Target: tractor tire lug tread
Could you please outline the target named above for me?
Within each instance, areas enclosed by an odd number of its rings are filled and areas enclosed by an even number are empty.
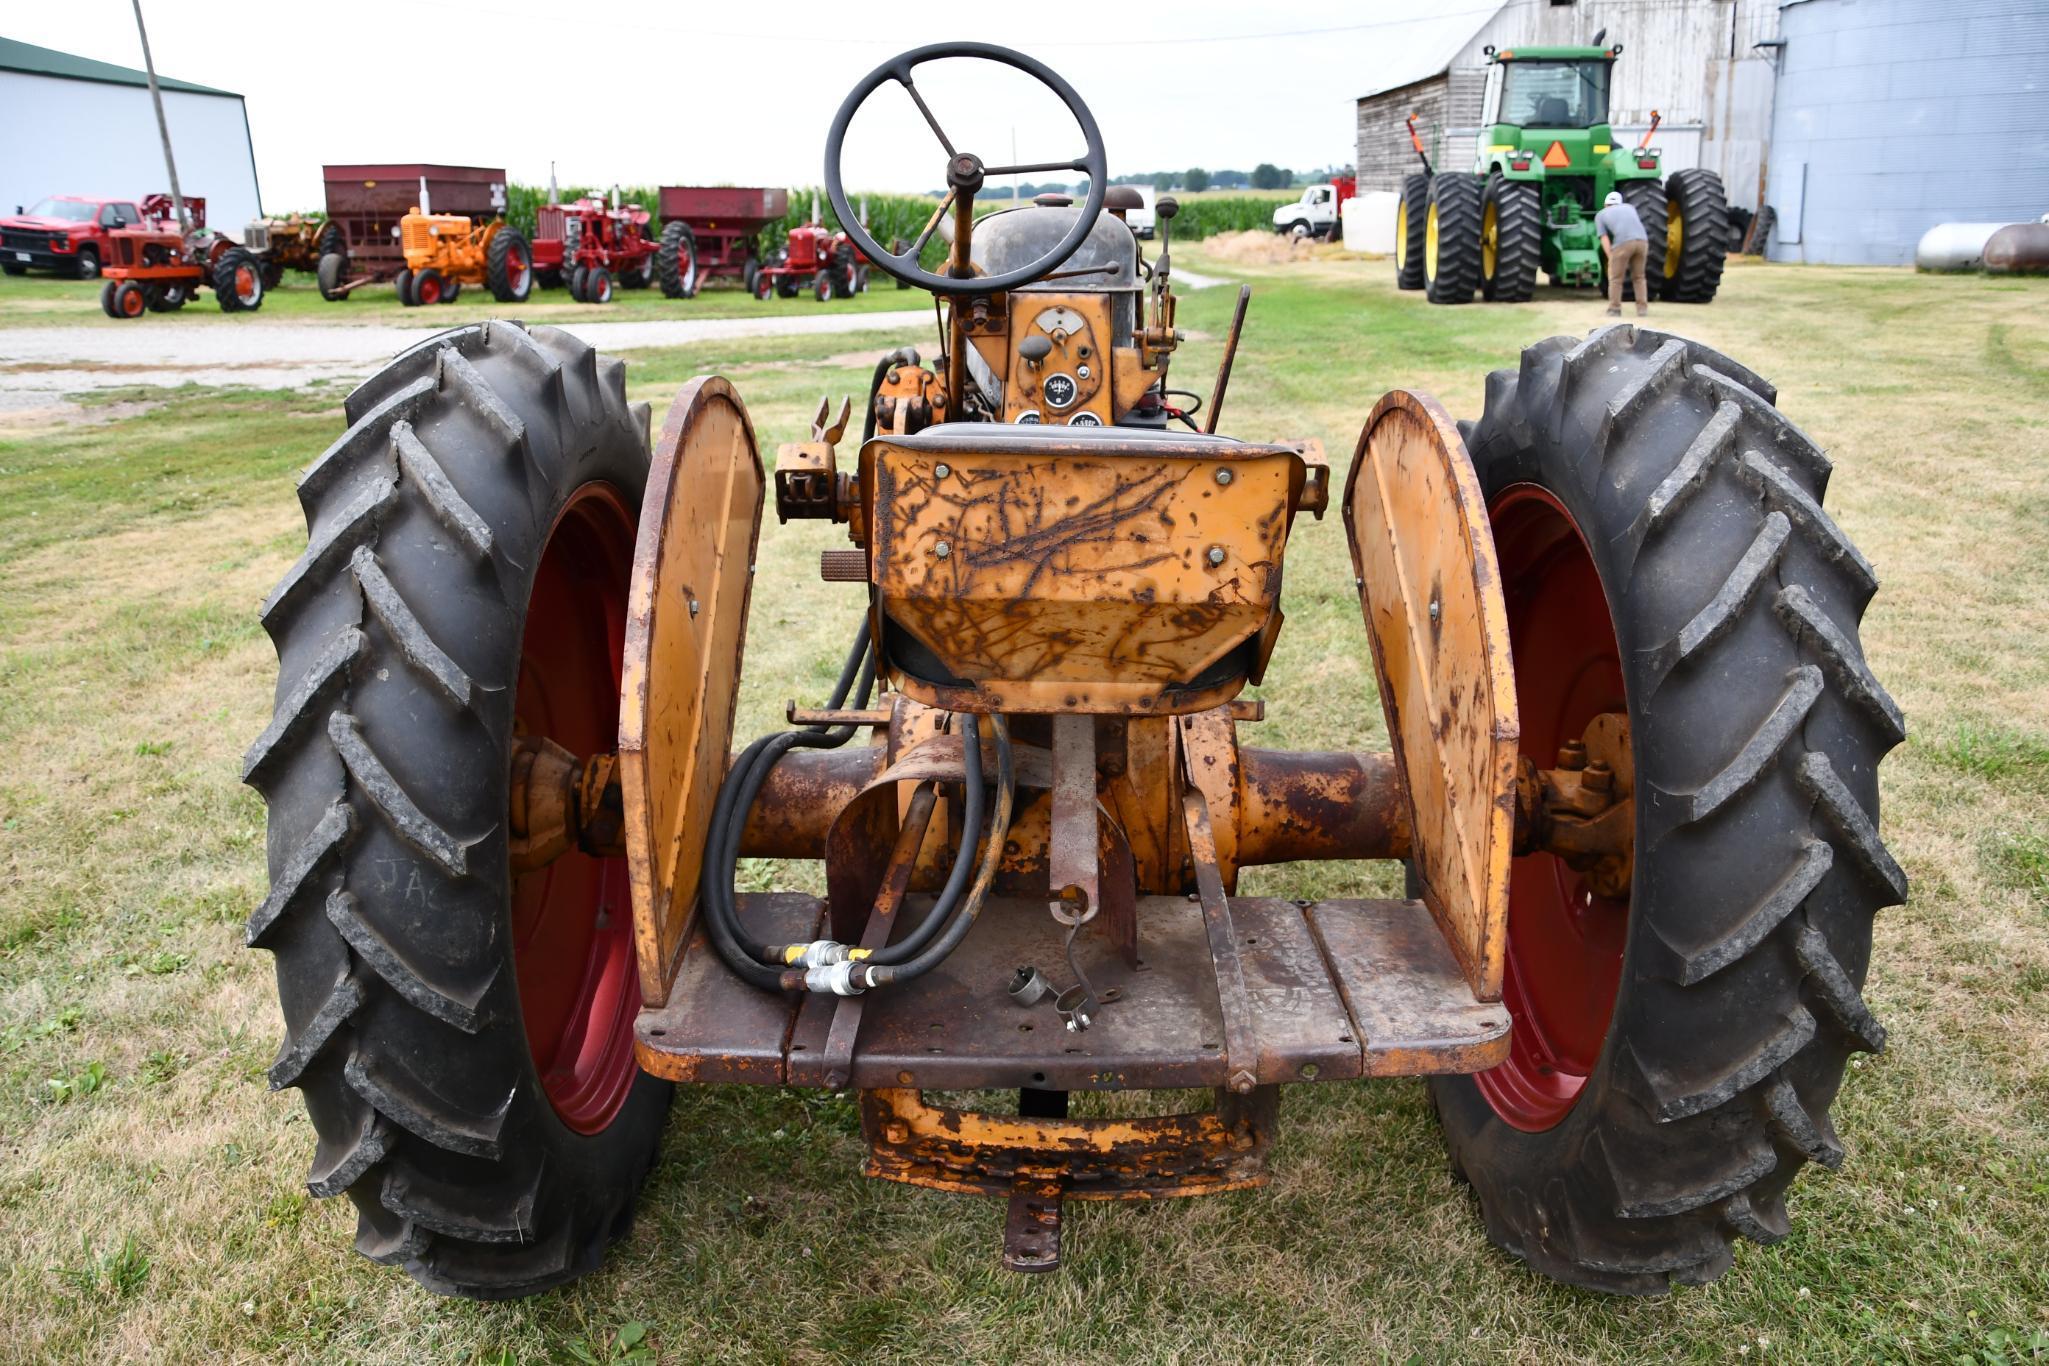
[[[262,609],[281,661],[275,714],[245,760],[270,809],[270,890],[245,927],[248,943],[273,952],[286,1028],[269,1080],[300,1093],[318,1138],[307,1187],[318,1198],[347,1195],[358,1210],[358,1249],[440,1292],[490,1300],[532,1293],[589,1272],[626,1227],[657,1150],[671,1087],[639,1075],[615,1120],[595,1135],[569,1131],[548,1101],[527,1038],[513,979],[505,795],[521,628],[542,542],[568,493],[594,479],[616,485],[626,506],[638,508],[649,463],[648,411],[625,401],[624,371],[569,334],[500,320],[441,333],[408,350],[348,398],[349,430],[301,477],[310,543]]]
[[[1783,1194],[1806,1161],[1834,1165],[1843,1150],[1826,1113],[1853,1051],[1881,1049],[1886,1033],[1861,995],[1875,913],[1905,898],[1907,879],[1878,836],[1876,769],[1906,727],[1865,660],[1856,629],[1877,577],[1821,504],[1831,466],[1816,445],[1776,410],[1772,385],[1700,344],[1625,323],[1527,348],[1518,369],[1489,378],[1486,407],[1468,442],[1484,492],[1535,481],[1564,503],[1582,527],[1612,608],[1630,694],[1641,799],[1632,917],[1612,1031],[1576,1105],[1551,1130],[1512,1130],[1467,1077],[1430,1082],[1454,1165],[1469,1179],[1492,1242],[1546,1274],[1577,1285],[1634,1294],[1710,1279],[1729,1263],[1702,1240],[1776,1242],[1788,1233]]]

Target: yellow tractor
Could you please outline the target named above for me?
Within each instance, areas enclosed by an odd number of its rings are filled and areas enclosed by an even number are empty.
[[[629,1223],[678,1083],[854,1090],[874,1177],[1004,1200],[1002,1262],[1023,1272],[1059,1265],[1064,1202],[1215,1195],[1264,1184],[1284,1086],[1428,1076],[1451,1156],[1497,1245],[1552,1278],[1623,1293],[1711,1279],[1731,1265],[1730,1239],[1784,1236],[1784,1192],[1802,1163],[1843,1158],[1827,1114],[1850,1055],[1884,1040],[1861,995],[1875,912],[1906,892],[1878,833],[1877,764],[1904,726],[1857,644],[1874,572],[1821,507],[1830,464],[1752,371],[1692,341],[1625,325],[1538,343],[1489,379],[1483,413],[1460,424],[1425,394],[1396,389],[1371,405],[1340,486],[1315,440],[1241,440],[1218,432],[1245,292],[1199,424],[1165,392],[1177,346],[1169,200],[1152,261],[1105,205],[1107,158],[1093,116],[1063,79],[1025,54],[965,42],[912,50],[869,73],[838,112],[827,143],[827,193],[863,255],[943,305],[938,359],[879,357],[857,442],[844,404],[765,467],[741,395],[715,375],[685,384],[658,427],[626,391],[626,367],[564,332],[497,321],[451,330],[400,357],[346,400],[347,429],[300,477],[310,544],[261,609],[281,657],[274,718],[246,755],[246,777],[268,800],[270,887],[247,939],[274,954],[286,1034],[269,1079],[302,1094],[316,1135],[308,1187],[355,1203],[359,1250],[451,1295],[521,1296],[590,1272]],[[1333,506],[1347,533],[1389,751],[1291,751],[1252,744],[1294,529]],[[734,753],[734,708],[764,510],[845,527],[820,572],[865,609],[831,696]],[[947,196],[918,240],[893,253],[868,237],[839,177],[843,138],[864,101],[911,98],[944,144]],[[1046,164],[992,167],[950,142],[916,75],[937,60],[998,62],[1040,81],[1071,113],[1081,153]],[[1397,860],[1406,896],[1302,902],[1239,894],[1242,869],[1313,858]],[[988,178],[1055,170],[1087,176],[1085,201],[973,214]],[[1069,1114],[1074,1094],[1132,1089],[1208,1089],[1211,1104],[1143,1118]],[[824,895],[735,890],[737,859],[822,860]],[[961,1109],[961,1091],[1008,1093],[1017,1103]],[[918,263],[935,232],[948,247],[937,272]]]
[[[455,302],[465,284],[488,287],[498,303],[525,302],[534,283],[533,250],[525,236],[501,217],[478,223],[466,215],[432,214],[425,176],[420,179],[420,204],[401,217],[398,227],[405,264],[393,281],[401,302],[408,307]]]

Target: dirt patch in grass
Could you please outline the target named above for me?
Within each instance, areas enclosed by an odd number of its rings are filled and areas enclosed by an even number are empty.
[[[1306,261],[1333,254],[1337,248],[1313,238],[1298,238],[1270,231],[1248,230],[1221,234],[1202,239],[1201,255],[1211,261],[1238,265],[1277,264]]]

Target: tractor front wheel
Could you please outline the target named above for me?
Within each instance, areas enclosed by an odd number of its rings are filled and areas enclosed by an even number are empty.
[[[697,254],[694,236],[687,223],[679,220],[665,224],[656,258],[656,270],[664,296],[674,299],[687,299],[695,296],[699,288]]]
[[[613,278],[609,270],[603,267],[592,267],[583,280],[583,301],[590,304],[608,304],[613,299]]]
[[[429,267],[413,274],[410,291],[412,304],[425,307],[442,303],[447,290],[447,280],[437,269]]]
[[[1733,1236],[1773,1243],[1789,1230],[1783,1195],[1804,1162],[1836,1166],[1844,1156],[1827,1114],[1852,1051],[1879,1049],[1885,1035],[1861,996],[1877,910],[1905,899],[1905,877],[1879,838],[1878,762],[1905,734],[1900,712],[1864,661],[1857,626],[1877,583],[1869,565],[1820,506],[1830,462],[1776,410],[1772,386],[1707,347],[1646,329],[1614,325],[1577,344],[1558,337],[1524,351],[1519,371],[1490,375],[1484,414],[1467,436],[1500,559],[1526,762],[1569,767],[1564,746],[1605,735],[1618,791],[1633,794],[1633,867],[1580,873],[1549,852],[1525,853],[1512,864],[1504,999],[1515,1025],[1510,1058],[1489,1072],[1431,1082],[1455,1170],[1475,1188],[1490,1239],[1548,1276],[1577,1285],[1636,1294],[1712,1280],[1730,1265]]]
[[[1432,177],[1425,227],[1424,258],[1425,286],[1430,303],[1447,305],[1469,303],[1480,282],[1482,251],[1482,182],[1475,174],[1446,171]]]
[[[820,302],[830,301],[835,295],[834,272],[829,269],[822,269],[814,274],[812,282],[812,291],[816,300]]]
[[[1709,303],[1717,292],[1730,239],[1728,208],[1722,182],[1714,172],[1697,167],[1674,172],[1665,183],[1667,222],[1662,251],[1653,237],[1652,262],[1662,262],[1661,298],[1678,303]]]
[[[191,287],[182,283],[172,283],[156,287],[150,291],[146,300],[149,310],[155,312],[174,312],[180,309],[191,299]]]
[[[753,288],[753,292],[756,298],[763,301],[770,299],[772,295],[780,291],[780,284],[776,277],[764,270],[757,273]]]
[[[417,306],[412,289],[414,275],[410,269],[401,269],[394,278],[394,287],[401,304],[407,307]]]
[[[1483,297],[1492,302],[1528,302],[1533,296],[1542,251],[1543,222],[1538,187],[1534,182],[1512,181],[1497,173],[1488,177],[1483,194],[1481,282]]]
[[[261,259],[243,247],[233,247],[223,252],[213,265],[211,279],[219,307],[225,312],[255,311],[260,308],[266,291]]]
[[[1429,204],[1431,175],[1416,172],[1403,180],[1396,209],[1395,244],[1396,284],[1400,290],[1419,290],[1425,288],[1425,244]]]
[[[452,304],[459,298],[463,288],[463,284],[459,279],[447,278],[444,283],[440,302],[444,304]]]
[[[267,801],[270,892],[248,921],[247,942],[273,952],[285,1033],[269,1082],[301,1091],[316,1141],[307,1186],[317,1198],[346,1194],[358,1209],[357,1249],[442,1293],[487,1299],[527,1295],[588,1273],[628,1228],[638,1193],[655,1157],[672,1088],[636,1068],[631,1027],[639,1005],[625,860],[570,852],[531,871],[515,871],[510,840],[513,764],[525,736],[591,755],[614,747],[636,518],[649,468],[647,407],[627,403],[623,365],[561,331],[494,321],[444,333],[405,353],[346,400],[347,431],[299,481],[310,544],[261,609],[281,660],[274,718],[246,755],[244,777]]]

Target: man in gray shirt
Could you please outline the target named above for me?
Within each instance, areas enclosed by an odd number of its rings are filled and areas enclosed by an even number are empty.
[[[1637,317],[1647,316],[1646,266],[1648,253],[1647,233],[1636,210],[1624,201],[1619,192],[1609,192],[1604,207],[1596,216],[1595,223],[1608,263],[1608,316],[1620,316],[1622,282],[1626,271],[1633,286]]]

